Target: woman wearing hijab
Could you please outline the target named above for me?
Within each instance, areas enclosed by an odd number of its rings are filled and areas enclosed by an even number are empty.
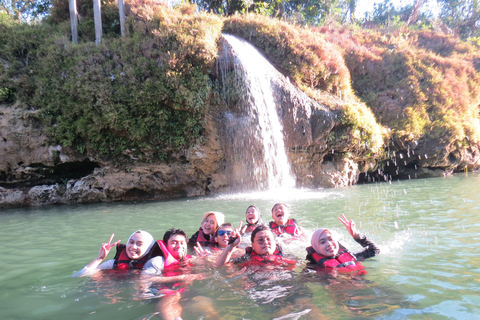
[[[114,243],[110,243],[113,239],[114,235],[113,233],[107,243],[102,243],[98,256],[81,270],[74,274],[73,277],[90,276],[99,271],[99,270],[112,269],[121,270],[138,269],[142,269],[148,260],[150,260],[150,252],[155,242],[154,238],[149,232],[138,230],[130,235],[126,244],[120,244],[120,239]],[[108,255],[111,249],[116,246],[117,251],[114,258],[102,263],[102,262]]]
[[[358,274],[367,274],[363,266],[356,261],[360,260],[364,260],[379,254],[381,249],[372,241],[361,235],[357,230],[353,220],[349,220],[342,213],[342,217],[338,217],[355,241],[365,248],[361,251],[353,254],[336,240],[332,233],[327,229],[323,228],[316,230],[312,236],[310,247],[306,248],[307,252],[307,259],[311,263],[321,266],[325,268],[341,272],[355,272]]]
[[[242,227],[240,231],[241,234],[250,234],[254,231],[256,227],[263,223],[261,218],[261,214],[259,209],[255,206],[254,205],[250,205],[247,209],[245,213],[246,219],[247,224]]]

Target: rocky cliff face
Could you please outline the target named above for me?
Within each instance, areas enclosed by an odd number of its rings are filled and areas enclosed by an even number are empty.
[[[224,177],[216,173],[222,153],[219,147],[213,123],[207,120],[205,142],[197,145],[176,156],[179,161],[169,164],[157,164],[135,163],[128,165],[116,166],[112,163],[78,154],[67,148],[47,144],[49,140],[44,134],[42,128],[29,111],[24,111],[15,107],[4,106],[0,108],[1,119],[0,128],[1,153],[0,166],[0,207],[12,207],[33,205],[78,203],[159,199],[205,195],[224,187]]]
[[[172,156],[177,160],[170,163],[145,163],[135,162],[119,165],[91,154],[83,155],[64,147],[51,144],[33,111],[24,110],[16,106],[0,106],[0,208],[35,205],[161,199],[180,197],[201,196],[251,187],[248,182],[255,174],[245,177],[244,160],[239,159],[239,154],[244,145],[234,143],[236,134],[245,128],[243,108],[241,90],[235,92],[235,88],[229,88],[230,99],[212,99],[212,106],[205,119],[205,130],[202,142]],[[286,78],[280,74],[272,82],[278,114],[282,123],[286,151],[296,178],[296,186],[309,188],[349,186],[360,181],[381,181],[404,178],[417,178],[442,175],[469,167],[474,169],[480,167],[480,149],[476,144],[465,147],[440,140],[430,141],[413,141],[397,139],[386,142],[384,155],[373,157],[364,153],[366,148],[354,147],[350,139],[351,133],[339,119],[339,114],[334,107],[328,107],[310,99]],[[218,78],[226,79],[235,72],[233,65],[227,65],[218,70]],[[231,55],[230,49],[222,45],[225,55]],[[331,138],[338,132],[342,132],[340,140]]]
[[[65,147],[50,144],[40,123],[31,111],[22,110],[15,106],[1,106],[0,111],[2,116],[0,126],[0,151],[2,155],[0,162],[0,207],[10,207],[36,205],[161,199],[180,197],[200,196],[238,189],[232,186],[232,171],[228,164],[233,162],[239,151],[230,150],[230,141],[223,135],[227,130],[224,118],[235,106],[224,105],[213,108],[215,114],[207,115],[204,141],[181,153],[174,155],[177,161],[169,164],[135,163],[120,165],[90,156],[81,155]],[[314,187],[329,187],[350,185],[356,182],[358,171],[354,163],[325,161],[325,156],[329,151],[326,140],[335,123],[335,115],[325,107],[311,100],[282,76],[276,83],[278,111],[283,123],[286,147],[299,186]]]

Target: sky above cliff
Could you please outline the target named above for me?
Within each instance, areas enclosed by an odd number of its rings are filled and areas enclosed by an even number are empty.
[[[369,12],[373,12],[375,4],[381,3],[387,0],[357,0],[357,6],[355,14],[358,19],[364,18],[365,13]],[[427,0],[422,7],[422,11],[425,12],[427,11],[432,13],[434,16],[438,15],[439,11],[436,0]],[[393,5],[397,8],[400,8],[409,5],[413,5],[414,0],[392,0]]]

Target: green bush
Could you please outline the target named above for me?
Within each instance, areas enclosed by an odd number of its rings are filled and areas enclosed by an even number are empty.
[[[34,27],[28,26],[2,26],[11,34],[21,34],[16,37],[5,35],[0,48],[9,66],[2,72],[0,86],[3,90],[0,97],[11,99],[11,93],[16,93],[16,98],[20,105],[39,110],[38,115],[44,123],[52,142],[75,148],[81,152],[102,156],[117,157],[124,155],[145,161],[155,159],[167,160],[170,154],[194,143],[203,131],[203,121],[211,89],[210,72],[216,53],[216,42],[220,34],[221,20],[213,16],[186,14],[160,6],[152,19],[147,19],[131,14],[127,20],[128,37],[104,37],[101,44],[97,46],[92,42],[83,42],[74,46],[65,32],[64,22],[60,22],[58,30],[53,23]]]

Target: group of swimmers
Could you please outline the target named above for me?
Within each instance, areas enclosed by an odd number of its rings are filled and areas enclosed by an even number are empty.
[[[240,263],[244,266],[253,265],[260,266],[265,265],[295,266],[296,259],[285,257],[276,237],[286,238],[290,241],[306,240],[307,234],[290,215],[290,209],[284,203],[276,203],[272,209],[272,221],[267,224],[263,224],[259,208],[250,205],[245,212],[246,224],[234,228],[231,223],[225,223],[225,216],[219,212],[210,211],[203,215],[200,228],[190,239],[183,230],[173,228],[166,231],[162,240],[156,241],[150,233],[140,230],[134,232],[128,239],[126,244],[122,244],[118,241],[112,243],[114,235],[113,233],[108,242],[102,244],[98,256],[73,276],[90,276],[103,269],[114,269],[121,270],[140,269],[142,276],[156,283],[169,283],[175,285],[162,285],[158,290],[159,295],[171,298],[157,304],[158,314],[164,319],[181,319],[181,309],[178,304],[180,294],[186,286],[179,286],[179,282],[203,279],[204,275],[184,272],[195,258],[208,256],[215,266],[219,267],[231,263]],[[356,242],[364,248],[361,252],[353,253],[340,244],[333,233],[323,227],[314,232],[310,240],[311,246],[307,247],[306,259],[311,267],[315,266],[317,270],[329,270],[335,272],[365,274],[364,268],[358,261],[372,257],[380,253],[379,247],[372,241],[359,233],[353,221],[342,215],[339,219]],[[113,247],[117,247],[114,259],[103,262]],[[193,257],[188,254],[188,248],[193,248],[197,254]],[[244,250],[238,249],[243,246]]]

